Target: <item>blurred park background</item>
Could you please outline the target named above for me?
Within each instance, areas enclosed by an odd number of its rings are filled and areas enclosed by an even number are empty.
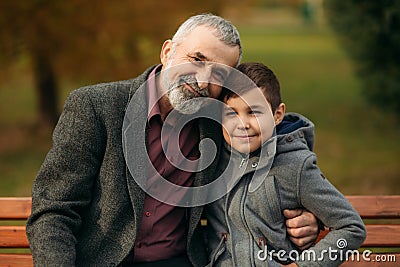
[[[150,65],[159,63],[159,53],[163,41],[171,37],[180,23],[191,15],[206,12],[216,13],[232,21],[239,28],[243,45],[243,61],[259,61],[271,67],[280,79],[283,98],[289,111],[299,112],[311,119],[316,125],[316,137],[315,150],[318,156],[318,163],[327,178],[345,194],[400,194],[399,133],[399,50],[394,44],[400,44],[399,33],[393,35],[390,30],[399,24],[399,5],[393,1],[340,1],[324,0],[212,0],[196,1],[192,0],[148,1],[127,0],[115,1],[47,1],[41,0],[19,1],[4,0],[0,4],[0,196],[29,196],[33,181],[51,145],[51,134],[66,98],[70,91],[84,85],[134,77]],[[374,14],[390,23],[374,22]],[[373,53],[357,45],[372,45]],[[365,61],[366,55],[376,57]],[[384,71],[384,75],[378,74],[375,70]],[[384,27],[384,35],[379,31]]]

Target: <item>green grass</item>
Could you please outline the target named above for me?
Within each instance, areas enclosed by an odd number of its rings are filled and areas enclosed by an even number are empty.
[[[316,124],[316,135],[315,150],[318,156],[318,164],[328,178],[345,194],[400,194],[400,167],[398,157],[400,150],[398,139],[400,130],[394,117],[373,108],[365,102],[361,95],[360,81],[355,77],[352,63],[341,49],[332,33],[324,27],[307,27],[300,25],[293,27],[276,27],[239,25],[244,49],[243,61],[260,61],[271,67],[280,79],[283,97],[289,111],[299,112],[310,118]],[[35,99],[28,67],[24,65],[18,67],[19,72],[0,84],[0,195],[29,195],[34,178],[51,144],[51,136],[48,130],[39,131],[32,127],[35,116]],[[60,102],[64,101],[66,95],[74,87],[72,82],[61,84]]]

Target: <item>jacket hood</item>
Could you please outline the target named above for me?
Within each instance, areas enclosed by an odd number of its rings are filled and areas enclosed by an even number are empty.
[[[310,120],[303,116],[299,114],[295,113],[286,113],[282,122],[276,127],[277,135],[277,149],[276,154],[284,153],[288,151],[298,150],[302,149],[306,149],[312,151],[314,144],[314,124]]]

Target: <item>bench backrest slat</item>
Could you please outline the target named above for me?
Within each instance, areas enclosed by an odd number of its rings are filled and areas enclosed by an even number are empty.
[[[32,206],[31,198],[27,197],[0,197],[0,220],[26,220],[29,215],[30,215],[31,211],[31,204]]]
[[[400,225],[370,225],[366,224],[367,233],[367,237],[362,246],[365,247],[400,247]]]
[[[29,248],[29,245],[28,240],[26,236],[25,230],[25,226],[0,226],[0,248]]]
[[[400,218],[400,195],[394,196],[346,196],[350,202],[358,212],[362,218],[366,219],[369,218],[378,218],[382,219],[387,218]]]
[[[18,267],[31,267],[33,266],[32,255],[28,254],[0,254],[0,267],[9,267],[13,266]]]

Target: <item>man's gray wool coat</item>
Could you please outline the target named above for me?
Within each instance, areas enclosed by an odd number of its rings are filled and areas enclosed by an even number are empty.
[[[154,65],[136,78],[129,80],[84,87],[73,91],[68,98],[53,134],[53,144],[35,180],[32,192],[32,213],[27,223],[27,233],[34,260],[35,266],[116,266],[126,257],[133,247],[143,208],[145,194],[135,182],[127,168],[123,154],[122,137],[122,127],[126,108],[130,98],[146,80]],[[187,249],[189,257],[194,266],[204,266],[206,262],[205,248],[202,233],[198,226],[203,207],[190,208],[187,242]],[[209,121],[205,123],[199,119],[200,138],[212,138],[219,148],[221,142],[220,127]],[[215,170],[218,156],[208,168],[194,175],[194,185],[206,184]],[[135,99],[143,99],[142,105],[136,108],[141,114],[147,114],[147,106],[144,93],[138,91],[139,95],[135,95]],[[141,171],[147,154],[138,151],[136,164]]]

